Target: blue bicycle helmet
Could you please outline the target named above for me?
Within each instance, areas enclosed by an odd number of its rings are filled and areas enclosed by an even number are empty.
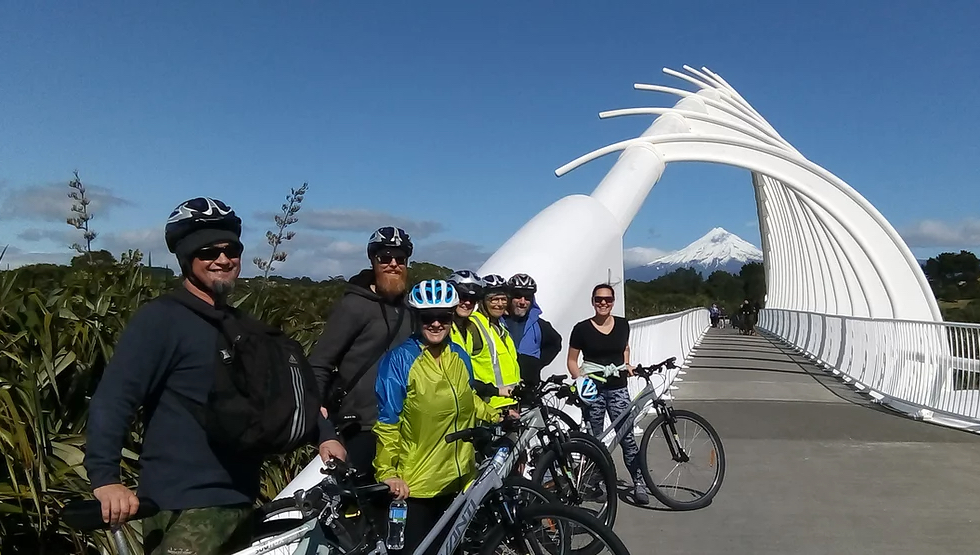
[[[581,376],[574,381],[574,389],[580,399],[587,404],[592,404],[599,398],[598,388],[595,382],[590,378],[586,376]]]
[[[444,280],[431,279],[425,280],[415,285],[408,296],[408,304],[413,308],[422,310],[431,309],[440,309],[451,310],[458,305],[459,301],[458,295],[454,287]]]

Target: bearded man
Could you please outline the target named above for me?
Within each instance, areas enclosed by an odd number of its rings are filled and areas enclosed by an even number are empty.
[[[413,322],[405,301],[408,261],[413,251],[413,244],[408,233],[398,227],[386,226],[377,230],[368,241],[367,253],[371,266],[349,279],[345,293],[333,309],[318,340],[309,357],[323,400],[324,413],[342,432],[349,462],[360,474],[374,476],[373,461],[375,456],[376,440],[371,430],[378,418],[378,406],[375,390],[378,362],[389,349],[404,342],[412,334]],[[342,426],[346,417],[356,416],[359,426]],[[326,460],[332,453],[321,448],[321,456]]]

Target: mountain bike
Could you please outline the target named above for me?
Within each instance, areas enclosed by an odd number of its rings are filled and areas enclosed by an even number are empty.
[[[676,368],[676,358],[672,357],[656,365],[635,367],[633,373],[644,380],[646,385],[632,401],[626,410],[604,430],[596,435],[613,452],[626,433],[632,433],[639,418],[653,410],[657,416],[646,426],[639,446],[641,472],[649,490],[661,503],[674,510],[694,510],[707,506],[719,490],[724,479],[726,464],[724,449],[719,435],[709,422],[701,416],[689,410],[677,409],[660,395],[651,381],[651,376]],[[687,486],[680,483],[682,475],[692,474],[697,470],[703,470],[708,479],[705,486]],[[650,448],[658,445],[666,444],[668,457],[656,464],[651,463]],[[691,453],[703,443],[707,445],[706,454],[700,455]],[[663,468],[669,469],[662,478],[654,477],[654,471]],[[688,432],[689,427],[693,432],[690,438],[682,440],[678,431]],[[652,439],[659,434],[658,442]]]
[[[566,414],[548,406],[544,401],[547,392],[554,389],[560,379],[553,376],[530,389],[518,386],[512,394],[524,410],[521,419],[532,424],[528,428],[538,430],[538,444],[529,450],[528,458],[531,469],[531,482],[542,487],[561,503],[587,510],[609,527],[614,526],[618,510],[617,479],[615,466],[604,445],[594,438],[582,432],[565,430],[557,414]]]
[[[575,406],[585,415],[589,405],[580,399],[574,389],[573,384],[564,383],[566,375],[554,375],[541,381],[521,399],[521,403],[533,406],[539,406],[546,420],[554,424],[557,430],[566,441],[578,441],[592,445],[602,453],[608,461],[615,474],[615,464],[605,444],[589,432],[561,407],[570,404]]]
[[[628,550],[610,528],[585,511],[551,502],[528,503],[519,498],[518,489],[505,487],[505,478],[514,483],[508,475],[533,434],[526,431],[518,437],[514,422],[499,425],[471,428],[445,436],[446,442],[487,440],[495,455],[478,463],[476,478],[452,503],[414,553],[422,554],[443,535],[437,554],[446,555],[460,551],[490,555],[504,547],[522,553],[576,553],[605,551],[617,555],[628,555]],[[258,555],[285,548],[292,555],[386,555],[384,519],[376,517],[377,499],[390,496],[387,484],[356,485],[356,471],[340,460],[327,461],[321,471],[324,477],[317,485],[263,505],[259,510],[263,519],[298,510],[302,517],[295,519],[266,520],[250,546],[233,555]],[[104,530],[99,501],[72,501],[62,512],[63,521],[78,531]],[[147,518],[157,511],[150,500],[142,499],[136,518]],[[120,527],[111,531],[120,555],[129,555]],[[591,535],[584,547],[572,547],[575,540],[584,533]]]

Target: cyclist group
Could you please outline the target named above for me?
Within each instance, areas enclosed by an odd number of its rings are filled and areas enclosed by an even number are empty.
[[[396,227],[381,227],[370,238],[366,249],[371,266],[349,279],[343,297],[335,304],[307,361],[315,379],[317,415],[311,434],[323,459],[340,458],[372,479],[388,484],[393,498],[406,500],[409,509],[403,553],[411,553],[475,472],[475,452],[468,442],[445,443],[445,435],[477,424],[519,417],[513,389],[522,382],[533,386],[562,349],[562,340],[535,301],[536,285],[530,275],[480,276],[462,269],[445,280],[425,280],[409,288],[407,267],[414,248],[408,233]],[[221,329],[228,322],[246,325],[254,319],[226,303],[241,269],[241,219],[222,201],[198,197],[182,203],[170,214],[165,231],[168,248],[177,258],[183,277],[181,288],[140,308],[125,328],[91,401],[85,467],[105,522],[115,525],[135,516],[140,499],[120,481],[121,454],[134,417],[142,407],[143,435],[139,480],[139,497],[153,500],[161,510],[142,524],[146,555],[205,555],[247,545],[253,506],[258,496],[262,454],[226,452],[208,436],[208,426],[188,407],[207,404],[215,399],[216,371],[231,347]],[[601,377],[587,417],[594,433],[601,431],[606,413],[613,419],[630,404],[623,371],[630,371],[628,321],[610,314],[615,300],[612,286],[598,285],[591,296],[596,315],[577,324],[570,335],[567,364],[570,375],[580,381],[584,371]],[[637,445],[629,433],[621,444],[638,503],[648,502],[637,462]]]

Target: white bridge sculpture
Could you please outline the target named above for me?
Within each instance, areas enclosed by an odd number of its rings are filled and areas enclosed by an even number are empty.
[[[942,321],[939,308],[919,264],[897,232],[873,206],[845,182],[803,156],[775,131],[771,125],[722,78],[704,67],[700,71],[684,65],[687,74],[664,68],[664,72],[698,88],[697,92],[655,85],[635,84],[634,89],[678,95],[681,99],[671,108],[630,108],[599,113],[601,118],[634,115],[659,115],[641,136],[598,149],[555,170],[558,177],[590,161],[618,151],[622,154],[591,195],[572,195],[555,202],[527,223],[480,268],[479,274],[496,273],[506,277],[520,271],[533,275],[539,286],[538,299],[546,317],[566,339],[574,323],[592,315],[589,292],[594,285],[611,280],[620,299],[623,295],[623,235],[670,162],[711,162],[751,170],[757,202],[767,287],[766,308],[863,317]],[[549,368],[556,372],[564,367],[563,355]],[[615,313],[623,315],[624,303],[618,302]]]
[[[766,306],[760,317],[760,327],[783,338],[814,360],[879,400],[921,417],[942,420],[932,409],[966,421],[980,422],[980,397],[959,395],[950,385],[954,369],[947,338],[953,325],[943,324],[937,302],[916,259],[895,230],[873,206],[845,182],[803,156],[718,74],[685,66],[686,74],[668,69],[663,71],[697,88],[697,92],[655,85],[636,84],[635,89],[670,94],[681,98],[672,108],[633,108],[600,113],[600,118],[630,115],[659,116],[641,136],[597,149],[556,170],[558,177],[605,154],[622,153],[591,195],[570,195],[555,202],[524,225],[477,271],[482,275],[528,273],[538,282],[537,301],[566,343],[573,324],[592,315],[590,292],[597,283],[612,283],[618,299],[614,313],[623,316],[623,235],[670,162],[705,162],[722,164],[750,170],[756,196],[767,285]],[[653,364],[666,356],[686,357],[708,326],[704,309],[634,321],[631,343],[634,361]],[[317,484],[321,465],[317,457],[278,496]],[[958,326],[952,331],[966,343],[980,339],[980,327]],[[549,366],[548,372],[564,372],[564,353]],[[975,344],[958,358],[980,358]]]

